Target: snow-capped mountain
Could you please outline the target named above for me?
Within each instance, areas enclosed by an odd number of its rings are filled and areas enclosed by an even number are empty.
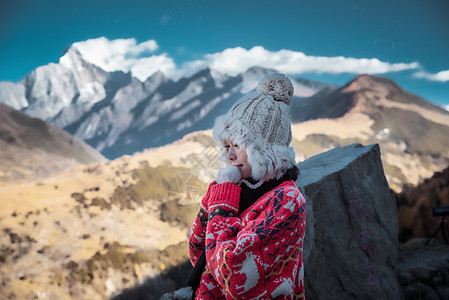
[[[53,63],[39,67],[18,83],[0,82],[0,102],[59,127],[82,139],[109,158],[113,158],[145,149],[170,143],[193,131],[211,128],[216,117],[227,112],[234,102],[243,95],[254,90],[262,77],[275,71],[257,67],[252,68],[239,75],[231,77],[210,69],[205,69],[187,78],[183,78],[176,82],[168,78],[161,72],[156,72],[143,83],[129,73],[118,72],[107,72],[86,60],[74,45],[60,59],[58,64]],[[327,86],[321,83],[300,79],[291,78],[295,87],[296,98],[311,96]]]
[[[244,94],[255,89],[261,78],[272,71],[260,68],[253,68],[240,75],[233,77],[222,74],[210,69],[203,70],[188,78],[184,78],[176,82],[168,80],[160,81],[155,88],[139,101],[135,97],[134,100],[139,102],[127,112],[126,130],[121,131],[119,135],[113,135],[111,129],[106,140],[101,134],[102,130],[94,130],[97,136],[85,138],[80,126],[75,135],[82,137],[89,143],[101,151],[106,157],[116,157],[126,153],[132,153],[150,147],[155,147],[167,144],[179,139],[191,132],[211,128],[217,116],[226,113],[235,102]],[[308,95],[318,92],[318,88],[311,88],[304,83],[296,82],[297,90],[297,95]],[[124,117],[123,111],[119,112],[120,119]],[[109,128],[115,128],[114,124]],[[131,100],[126,100],[127,104]]]
[[[0,82],[0,102],[6,105],[19,110],[27,106],[28,106],[28,102],[25,96],[25,88],[22,83],[4,82]]]
[[[106,84],[109,80],[110,75],[99,68],[85,61],[76,49],[70,49],[60,60],[58,64],[51,63],[45,66],[39,67],[33,71],[21,81],[25,88],[25,96],[29,105],[22,108],[23,111],[32,116],[40,118],[48,121],[62,112],[68,107],[73,107],[75,111],[84,110],[80,107],[88,107],[103,99],[107,96]]]

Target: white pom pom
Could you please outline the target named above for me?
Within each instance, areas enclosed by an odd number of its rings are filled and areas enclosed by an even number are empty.
[[[261,81],[258,86],[257,91],[260,94],[268,95],[272,96],[275,101],[281,101],[289,105],[293,96],[293,86],[291,82],[285,75],[277,73],[273,73],[264,77]]]

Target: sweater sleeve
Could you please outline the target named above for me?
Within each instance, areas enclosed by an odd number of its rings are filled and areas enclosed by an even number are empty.
[[[249,298],[268,299],[272,298],[272,293],[276,293],[276,283],[271,283],[267,277],[279,268],[275,261],[290,254],[287,252],[297,246],[298,241],[290,241],[292,247],[285,247],[285,236],[299,236],[293,233],[298,226],[300,221],[299,212],[295,211],[300,209],[298,193],[294,192],[289,192],[284,188],[275,191],[273,198],[265,202],[263,210],[253,219],[248,222],[237,217],[240,188],[232,184],[226,183],[214,185],[211,190],[209,205],[210,210],[206,236],[206,253],[207,265],[213,277],[225,292],[227,298],[231,299],[238,298]]]
[[[192,224],[190,229],[189,246],[189,254],[192,265],[195,266],[195,265],[203,251],[205,247],[205,242],[206,228],[209,215],[208,210],[208,202],[209,200],[211,187],[217,183],[214,181],[209,185],[205,195],[202,199],[200,209]]]

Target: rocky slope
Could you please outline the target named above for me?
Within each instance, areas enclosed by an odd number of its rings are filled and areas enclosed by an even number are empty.
[[[106,160],[100,153],[86,144],[81,140],[70,135],[64,131],[41,120],[32,118],[25,114],[0,103],[0,183],[14,180],[38,178],[53,173],[57,172],[69,167],[87,163]]]
[[[393,82],[384,78],[367,75],[360,75],[341,88],[331,92],[325,91],[301,103],[302,108],[292,115],[293,120],[300,122],[294,126],[294,144],[298,152],[302,153],[307,157],[331,148],[357,142],[365,144],[372,143],[380,143],[384,168],[390,187],[399,192],[404,184],[417,184],[434,173],[443,169],[449,165],[449,112],[403,90]]]

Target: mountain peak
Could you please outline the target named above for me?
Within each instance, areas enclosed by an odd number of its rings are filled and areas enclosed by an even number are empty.
[[[222,85],[224,81],[225,82],[229,77],[226,75],[208,67],[206,67],[206,68],[199,71],[186,80],[190,81],[194,81],[199,79],[201,80],[205,80],[213,82],[214,86],[218,88],[223,86]]]
[[[258,84],[263,77],[271,73],[276,72],[275,70],[263,68],[258,66],[249,67],[246,71],[239,75],[239,76],[242,80],[242,93],[248,93],[253,91],[256,89]]]
[[[271,73],[277,72],[276,70],[272,69],[265,68],[258,66],[253,66],[249,68],[243,73],[250,74],[263,74],[264,76]]]
[[[215,81],[216,82],[221,82],[225,81],[228,77],[228,76],[214,69],[210,69],[210,74]]]
[[[59,60],[59,65],[72,70],[76,72],[81,72],[85,69],[91,70],[95,72],[105,73],[106,72],[102,67],[86,58],[77,43],[73,43],[67,50],[64,54]],[[118,72],[124,72],[122,71],[114,71],[109,73]]]
[[[400,89],[400,87],[393,81],[389,79],[382,77],[366,74],[360,74],[353,79],[345,85],[342,89],[343,92],[355,92],[359,91],[363,89],[371,89],[375,87],[380,85],[387,86],[394,89]]]
[[[395,107],[407,105],[413,105],[415,110],[419,107],[431,111],[435,111],[446,116],[449,113],[442,108],[431,103],[420,97],[405,91],[392,80],[387,78],[365,74],[361,74],[356,77],[345,85],[339,91],[344,94],[349,93],[355,94],[353,99],[359,99],[353,103],[360,105],[364,103],[369,102],[378,106]],[[412,109],[409,107],[402,107],[402,109]]]
[[[146,79],[145,82],[156,82],[154,81],[161,82],[166,82],[170,80],[162,71],[159,70],[155,72]]]
[[[71,45],[64,54],[59,60],[59,64],[60,64],[68,68],[72,68],[76,65],[81,61],[86,61],[79,50],[76,46],[77,45]]]
[[[172,82],[170,78],[169,78],[161,71],[156,71],[146,79],[143,83],[147,92],[150,93],[154,92],[157,88],[163,84],[166,84]]]
[[[196,79],[202,77],[212,77],[212,71],[210,67],[207,67],[199,71],[190,77],[190,81],[192,79]]]

